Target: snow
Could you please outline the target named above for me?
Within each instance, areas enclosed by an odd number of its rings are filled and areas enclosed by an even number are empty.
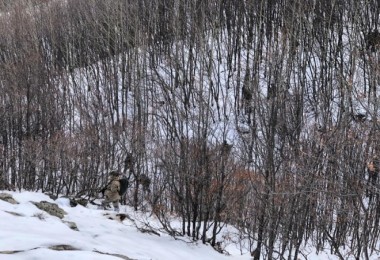
[[[85,259],[94,260],[121,259],[148,260],[247,260],[252,258],[247,250],[241,250],[233,240],[234,229],[229,226],[224,227],[221,237],[231,241],[223,247],[229,254],[220,254],[209,245],[191,241],[184,236],[176,239],[159,230],[160,224],[149,212],[134,211],[131,207],[121,206],[121,213],[128,215],[131,219],[117,220],[115,211],[107,210],[100,210],[94,205],[71,207],[68,198],[59,198],[53,201],[48,195],[38,192],[18,192],[0,191],[0,193],[8,193],[20,204],[13,204],[0,200],[0,259],[13,260],[42,260],[46,259],[65,260]],[[317,253],[313,245],[306,245],[301,248],[299,259],[319,260],[328,259],[334,260],[339,258],[329,253],[330,249],[326,248],[324,252]],[[48,201],[56,204],[67,213],[62,220],[39,209],[31,202]],[[158,232],[160,236],[141,232],[137,229],[148,225]],[[73,250],[54,250],[50,247],[63,245],[72,246]],[[75,222],[79,231],[72,230],[65,222]],[[379,255],[375,254],[369,259],[378,259]],[[173,226],[179,225],[173,217]]]
[[[229,256],[218,253],[210,245],[205,245],[200,242],[191,242],[185,238],[175,239],[161,231],[159,235],[143,233],[139,231],[134,223],[142,223],[148,220],[154,226],[159,226],[155,219],[147,213],[137,212],[126,206],[121,207],[121,213],[128,214],[134,221],[126,219],[122,222],[116,219],[108,219],[117,216],[115,212],[108,210],[98,210],[95,205],[70,207],[68,198],[60,198],[54,201],[44,194],[36,192],[7,192],[20,204],[13,204],[0,200],[0,259],[14,260],[49,259],[61,260],[88,259],[119,259],[123,256],[133,259],[154,259],[161,260],[195,259],[199,260],[224,259],[250,259],[249,254],[240,255],[238,250],[232,250]],[[39,209],[32,202],[38,202],[45,201],[56,203],[67,213],[62,220]],[[69,245],[78,250],[67,250],[57,251],[48,248],[59,245]],[[72,230],[62,221],[71,221],[76,223],[79,231]],[[19,251],[10,255],[9,251]],[[16,213],[21,216],[13,215]]]

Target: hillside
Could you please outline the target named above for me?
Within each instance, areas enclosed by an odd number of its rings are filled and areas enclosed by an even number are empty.
[[[297,259],[311,252],[330,254],[341,259],[367,259],[378,256],[380,239],[380,128],[379,124],[380,110],[380,41],[379,24],[380,2],[372,0],[346,1],[260,0],[212,0],[208,1],[190,0],[9,0],[0,2],[0,190],[38,192],[96,200],[100,188],[105,185],[110,171],[117,170],[127,177],[130,185],[126,199],[129,214],[146,211],[163,234],[169,234],[179,240],[192,241],[219,250],[221,243],[228,243],[230,238],[222,233],[226,225],[235,228],[238,248],[253,255],[254,259]]]
[[[119,214],[109,210],[98,210],[96,206],[90,204],[86,207],[79,205],[71,208],[69,198],[61,198],[54,200],[41,192],[0,192],[3,199],[5,193],[13,197],[15,205],[0,198],[0,223],[1,227],[0,240],[0,258],[10,260],[42,260],[46,259],[67,260],[125,259],[136,260],[222,260],[245,260],[252,259],[249,252],[240,251],[239,246],[238,233],[233,227],[226,227],[222,233],[230,239],[222,241],[222,246],[225,251],[222,255],[211,247],[184,238],[176,239],[160,231],[160,226],[155,218],[146,212],[136,212],[130,207],[122,206]],[[326,251],[317,253],[314,247],[305,244],[302,248],[302,259],[314,260],[325,259],[338,259]],[[56,204],[66,213],[62,219],[36,207],[33,203],[42,201]],[[377,259],[380,254],[371,257],[370,259]],[[121,221],[120,216],[128,216]],[[172,225],[178,221],[174,217]]]
[[[184,239],[177,240],[158,230],[147,225],[157,226],[157,222],[146,213],[137,213],[123,205],[120,214],[126,214],[131,218],[121,221],[113,211],[96,210],[96,206],[83,207],[79,205],[75,207],[70,207],[69,199],[61,198],[54,201],[42,193],[24,192],[11,192],[10,194],[20,204],[13,204],[0,200],[0,223],[1,227],[0,240],[0,258],[9,260],[18,259],[26,260],[33,259],[37,260],[50,259],[86,259],[90,260],[101,259],[136,259],[140,260],[155,259],[159,260],[190,259],[208,260],[219,259],[249,259],[248,255],[239,257],[237,249],[233,250],[231,256],[222,255],[210,247]],[[45,211],[39,209],[31,202],[39,202],[44,201],[55,203],[67,213],[62,220],[55,216],[50,215]],[[72,230],[69,224],[64,222],[72,222],[76,224],[77,230]],[[154,230],[154,233],[144,233],[140,230]]]

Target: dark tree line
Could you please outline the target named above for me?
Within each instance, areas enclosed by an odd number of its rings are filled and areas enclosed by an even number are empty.
[[[149,208],[169,233],[175,236],[188,236],[224,251],[219,231],[226,224],[234,225],[254,259],[297,259],[304,254],[303,245],[308,242],[321,252],[327,248],[341,259],[351,257],[368,259],[373,253],[378,253],[380,208],[377,164],[372,163],[380,154],[378,114],[380,32],[378,27],[380,7],[378,1],[306,1],[296,0],[270,1],[224,0],[220,1],[178,0],[70,0],[66,1],[32,0],[0,2],[0,189],[35,190],[57,194],[95,197],[98,188],[105,184],[108,170],[117,169],[132,177],[127,202],[136,209]],[[173,215],[181,219],[181,228],[172,227],[170,220]],[[143,186],[147,175],[150,179],[150,187]]]

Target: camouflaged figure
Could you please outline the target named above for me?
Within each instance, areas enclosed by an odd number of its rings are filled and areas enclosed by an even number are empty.
[[[115,211],[119,212],[119,203],[121,196],[120,198],[119,191],[120,191],[119,172],[115,171],[111,171],[109,175],[110,180],[108,184],[104,193],[105,197],[105,198],[102,202],[102,206],[104,209],[112,202]]]

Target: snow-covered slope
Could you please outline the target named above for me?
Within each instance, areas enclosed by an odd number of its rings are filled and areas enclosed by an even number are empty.
[[[92,205],[85,207],[79,205],[75,207],[70,207],[68,198],[60,198],[54,201],[44,194],[29,192],[8,192],[20,204],[13,204],[0,200],[0,259],[18,259],[22,260],[33,259],[68,259],[72,260],[77,259],[157,259],[161,260],[204,259],[250,259],[250,255],[239,256],[238,251],[228,256],[216,252],[212,247],[198,243],[193,243],[183,240],[176,240],[163,233],[159,235],[139,232],[137,227],[143,227],[146,221],[151,221],[153,225],[155,220],[144,213],[135,213],[128,207],[122,206],[120,213],[128,214],[132,220],[125,219],[122,223],[115,217],[117,213],[97,209]],[[42,201],[54,202],[67,213],[63,219],[51,215],[37,208],[31,201],[37,202]],[[76,223],[79,231],[72,230],[64,221],[70,221]]]
[[[0,191],[11,195],[20,204],[12,204],[0,199],[0,260],[43,260],[47,259],[62,260],[132,259],[139,260],[245,260],[252,259],[248,252],[242,252],[234,245],[230,230],[225,231],[225,238],[229,237],[231,243],[223,248],[230,254],[224,255],[219,253],[210,246],[197,242],[192,242],[183,237],[179,240],[159,231],[160,224],[149,213],[135,212],[130,207],[122,206],[120,214],[129,216],[121,222],[116,213],[112,211],[99,210],[94,205],[70,207],[69,198],[60,198],[54,201],[45,194],[36,192],[18,192]],[[315,248],[308,245],[302,245],[302,251],[303,259],[313,260],[326,259],[334,260],[339,258],[330,254],[328,249],[316,255]],[[32,202],[39,202],[46,201],[56,204],[67,213],[63,219],[53,216],[37,208]],[[78,231],[71,229],[68,222],[75,222]],[[141,230],[155,230],[152,232],[141,232]],[[378,259],[375,255],[372,259]],[[229,227],[225,228],[234,230]]]

